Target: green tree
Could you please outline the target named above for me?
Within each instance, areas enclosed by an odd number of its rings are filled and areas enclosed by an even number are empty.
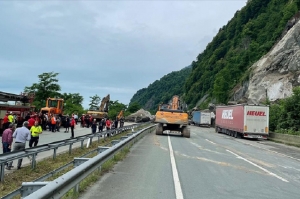
[[[101,98],[96,94],[97,95],[91,96],[90,97],[90,102],[89,104],[90,108],[88,109],[93,110],[98,110],[99,108],[99,106]]]
[[[130,113],[134,113],[139,110],[141,109],[141,105],[137,102],[132,102],[131,104],[130,102],[128,109],[126,110]]]
[[[112,119],[115,119],[121,111],[121,110],[126,111],[127,107],[127,106],[122,103],[118,102],[118,100],[114,101],[110,101],[109,104],[110,104],[109,107],[108,117]]]
[[[83,101],[83,97],[78,93],[63,93],[60,97],[64,99],[64,113],[67,114],[77,113],[81,115],[81,114],[85,113],[84,109],[82,105]]]
[[[59,97],[60,95],[59,91],[62,89],[58,83],[58,81],[57,77],[59,73],[49,72],[47,73],[43,73],[39,75],[38,74],[39,82],[37,83],[33,83],[32,86],[25,87],[24,90],[25,93],[34,93],[35,97],[33,103],[39,111],[40,108],[45,106],[46,99],[50,97]]]

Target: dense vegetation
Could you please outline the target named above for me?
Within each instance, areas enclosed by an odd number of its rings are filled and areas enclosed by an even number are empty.
[[[217,102],[226,104],[230,97],[230,91],[239,83],[248,79],[250,74],[248,70],[251,65],[268,52],[280,37],[288,21],[300,9],[300,0],[249,0],[245,7],[235,13],[234,17],[229,21],[227,25],[220,28],[218,33],[202,53],[197,56],[197,61],[192,63],[192,72],[186,82],[184,87],[186,93],[185,100],[189,105],[194,106],[198,100],[202,98],[205,94],[210,94],[208,100],[215,99]]]
[[[182,96],[184,92],[183,90],[183,86],[187,78],[191,71],[191,67],[189,66],[188,66],[179,71],[174,71],[164,76],[159,80],[157,80],[151,84],[146,88],[141,89],[136,92],[130,101],[130,105],[133,103],[137,103],[141,105],[143,108],[148,110],[152,112],[152,113],[156,111],[157,109],[158,104],[162,102],[166,103],[170,100],[171,100],[173,95],[177,95]]]
[[[300,119],[299,121],[300,115],[300,87],[295,87],[293,90],[293,94],[292,96],[285,99],[280,100],[279,103],[273,104],[270,105],[269,121],[270,131],[274,131],[280,133],[291,134],[300,135]]]

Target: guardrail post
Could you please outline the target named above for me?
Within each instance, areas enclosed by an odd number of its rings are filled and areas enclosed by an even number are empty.
[[[113,140],[112,139],[111,144],[114,145],[120,142],[120,140]]]
[[[53,156],[53,160],[56,159],[56,154],[58,147],[55,147],[54,150]]]
[[[76,167],[89,160],[91,158],[74,158],[73,164],[75,168]]]
[[[72,152],[72,147],[73,143],[69,143],[69,154],[73,153]]]
[[[90,145],[92,145],[92,140],[94,136],[95,135],[90,135],[88,136],[90,140]]]
[[[121,141],[128,138],[128,136],[122,136],[120,139]]]
[[[31,164],[32,169],[35,169],[36,167],[36,159],[37,153],[33,153],[32,155],[32,159]]]
[[[4,181],[4,171],[6,163],[6,162],[0,160],[1,161],[0,170],[0,182]]]
[[[98,147],[97,152],[98,150],[98,154],[99,154],[110,148],[111,147]]]
[[[81,149],[85,148],[84,147],[83,145],[85,138],[79,138],[79,139],[81,143]]]
[[[27,196],[36,191],[42,187],[48,184],[48,182],[23,182],[22,185],[20,192],[21,192],[21,198],[23,198]]]

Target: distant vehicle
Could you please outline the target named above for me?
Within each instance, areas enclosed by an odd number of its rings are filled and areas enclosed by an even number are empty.
[[[46,102],[46,106],[42,108],[41,108],[40,112],[43,114],[47,114],[49,117],[51,114],[62,115],[63,115],[63,109],[64,103],[64,99],[58,98],[47,98]]]
[[[25,120],[25,117],[33,112],[34,112],[36,107],[32,105],[33,100],[34,98],[34,94],[23,93],[22,92],[20,96],[15,94],[2,92],[0,90],[0,102],[16,101],[15,102],[16,105],[4,104],[0,104],[0,135],[1,137],[4,130],[3,123],[4,116],[8,113],[12,112],[13,116],[15,113],[16,117],[16,121],[17,127],[23,126],[22,125]]]
[[[269,134],[269,106],[246,105],[238,104],[239,105],[223,106],[216,106],[216,121],[215,126],[216,132],[220,133],[224,133],[233,137],[258,138],[266,139]]]
[[[192,122],[194,125],[201,126],[206,126],[210,127],[211,125],[211,113],[209,112],[198,111],[194,111],[192,114]]]
[[[172,104],[170,105],[162,104],[158,109],[155,116],[155,123],[158,123],[156,130],[156,135],[160,135],[164,133],[163,132],[167,130],[172,131],[179,131],[183,137],[185,137],[189,138],[190,136],[190,130],[188,127],[188,114],[184,112],[181,108],[179,98],[176,94],[172,99]]]
[[[95,121],[99,122],[101,119],[109,117],[108,116],[108,108],[110,99],[110,95],[108,94],[107,96],[103,98],[99,107],[99,110],[91,110],[87,111],[86,115],[91,115],[92,117],[93,118],[97,120]]]

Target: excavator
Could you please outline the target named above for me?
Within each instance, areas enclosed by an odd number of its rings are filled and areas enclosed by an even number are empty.
[[[90,115],[98,122],[102,119],[107,117],[108,115],[108,108],[110,99],[110,95],[108,94],[107,96],[102,99],[99,109],[99,111],[93,110],[91,110],[87,111],[87,115]]]
[[[124,112],[125,111],[121,110],[118,115],[117,118],[119,121],[123,116]]]
[[[174,95],[172,99],[172,100],[171,104],[162,104],[158,107],[158,111],[156,113],[154,122],[158,124],[156,128],[156,135],[162,135],[164,131],[168,130],[169,131],[176,131],[180,132],[182,137],[190,138],[190,130],[188,127],[188,114],[183,111],[180,102],[179,96],[175,95]]]

